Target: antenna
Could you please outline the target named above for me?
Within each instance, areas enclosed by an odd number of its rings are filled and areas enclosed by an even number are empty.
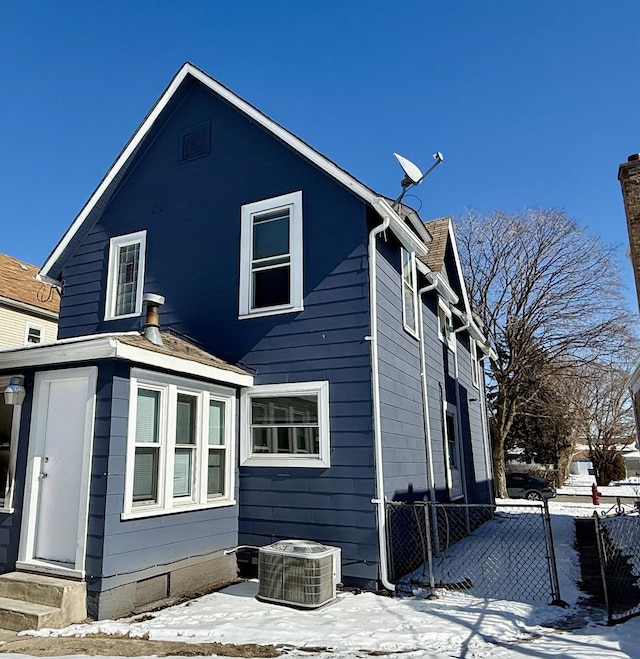
[[[406,175],[401,182],[402,191],[398,198],[393,202],[392,207],[398,205],[408,190],[412,187],[419,185],[434,168],[444,160],[442,152],[437,152],[432,156],[436,161],[432,166],[423,173],[417,165],[397,153],[393,154],[397,160]]]

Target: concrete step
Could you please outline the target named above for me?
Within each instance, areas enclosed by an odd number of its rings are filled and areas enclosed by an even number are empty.
[[[0,575],[0,597],[26,601],[60,608],[64,606],[67,600],[78,596],[84,598],[85,586],[83,582],[71,580],[39,574],[23,572],[12,572]]]
[[[16,631],[20,631],[30,629],[40,629],[46,627],[56,628],[64,626],[62,610],[60,608],[27,602],[4,597],[0,597],[0,628]]]
[[[44,626],[57,627],[62,627],[75,622],[80,622],[86,619],[86,586],[84,582],[60,578],[42,574],[23,572],[14,572],[0,575],[0,600],[4,603],[3,607],[16,613],[13,617],[5,614],[17,624],[24,612],[20,608],[20,604],[44,607],[43,609],[33,609],[48,619]],[[24,618],[25,627],[7,627],[2,622],[4,614],[0,608],[0,628],[13,629],[21,629],[34,628],[28,618]],[[58,611],[57,615],[53,615],[51,611]]]

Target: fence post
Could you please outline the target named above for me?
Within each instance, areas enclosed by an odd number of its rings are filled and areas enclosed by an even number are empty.
[[[568,603],[561,599],[559,580],[556,559],[551,522],[547,499],[543,499],[543,521],[545,528],[545,533],[547,541],[548,553],[548,558],[552,593],[552,600],[551,604],[565,608],[569,606]]]
[[[608,615],[608,621],[611,625],[613,617],[613,612],[610,606],[605,568],[606,555],[604,545],[602,539],[602,530],[599,516],[597,511],[594,511],[594,522],[598,551],[601,577],[603,588],[604,600]]]
[[[431,531],[431,522],[430,518],[431,514],[431,507],[429,502],[425,502],[424,510],[425,514],[426,541],[427,543],[427,558],[429,573],[429,579],[430,593],[427,599],[437,599],[438,597],[435,593],[435,580],[433,570],[433,557]]]

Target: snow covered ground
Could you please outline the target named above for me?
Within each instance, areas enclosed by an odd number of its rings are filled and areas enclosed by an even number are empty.
[[[629,478],[629,479],[612,484],[608,486],[599,486],[598,489],[602,496],[613,497],[636,497],[640,498],[640,479],[636,478]],[[557,493],[574,496],[580,496],[591,497],[591,487],[595,480],[593,476],[583,476],[571,475],[565,485],[557,489]]]
[[[456,657],[495,659],[556,656],[568,658],[601,659],[639,657],[640,618],[607,628],[604,612],[577,607],[579,568],[574,548],[573,516],[592,516],[594,508],[590,503],[568,504],[550,501],[562,597],[570,606],[566,609],[544,605],[530,605],[511,601],[478,599],[461,593],[444,592],[436,601],[419,597],[390,598],[367,593],[341,592],[336,601],[320,609],[303,611],[256,600],[257,583],[253,581],[235,585],[218,592],[155,613],[151,616],[70,626],[63,630],[46,630],[31,633],[41,635],[84,636],[100,632],[172,641],[270,644],[285,647],[286,657],[314,659],[362,657],[387,653],[395,657],[440,659]],[[303,648],[316,649],[312,654]]]

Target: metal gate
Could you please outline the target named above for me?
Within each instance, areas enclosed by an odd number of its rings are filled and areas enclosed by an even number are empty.
[[[386,502],[389,574],[398,591],[413,592],[425,588],[431,596],[439,589],[464,591],[479,597],[531,602],[562,604],[559,587],[549,512],[546,501],[541,503],[503,504],[445,504],[426,502]]]
[[[608,613],[609,625],[640,615],[640,517],[637,512],[626,511],[618,502],[615,513],[610,515],[600,515],[594,512],[594,518],[605,603]]]

